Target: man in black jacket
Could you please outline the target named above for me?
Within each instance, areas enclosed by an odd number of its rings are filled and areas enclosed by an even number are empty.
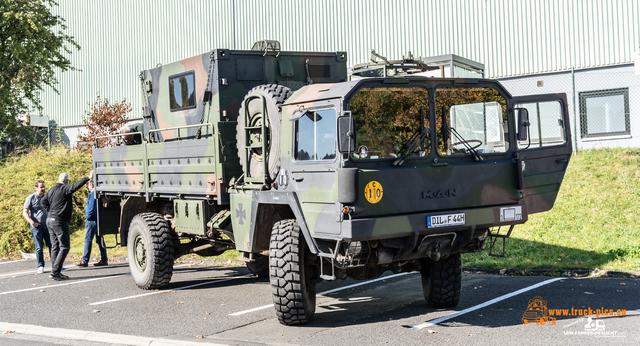
[[[70,179],[68,173],[61,173],[57,184],[48,191],[41,201],[43,207],[48,211],[47,224],[49,231],[52,245],[51,250],[52,269],[50,277],[57,281],[69,279],[69,277],[61,273],[62,266],[70,248],[70,232],[69,225],[72,215],[72,194],[93,178],[93,171],[91,171],[88,176],[70,185]]]

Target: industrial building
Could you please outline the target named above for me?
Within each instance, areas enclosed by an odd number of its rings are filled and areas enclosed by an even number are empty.
[[[206,52],[214,48],[249,49],[256,40],[277,39],[285,51],[346,51],[349,66],[369,61],[371,50],[390,59],[400,59],[409,54],[434,64],[443,64],[447,76],[461,77],[478,76],[500,80],[513,95],[566,93],[569,100],[574,147],[579,150],[597,147],[640,147],[640,3],[635,0],[381,0],[180,0],[93,0],[89,1],[60,1],[54,11],[66,20],[68,34],[73,36],[82,49],[71,54],[71,61],[78,70],[58,74],[60,95],[48,89],[42,96],[45,116],[49,117],[53,125],[63,129],[66,142],[73,144],[82,128],[82,118],[97,93],[115,102],[125,99],[131,102],[133,109],[130,119],[139,119],[142,115],[141,85],[138,76],[142,70]]]

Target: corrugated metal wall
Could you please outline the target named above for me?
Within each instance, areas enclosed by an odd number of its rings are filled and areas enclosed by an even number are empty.
[[[133,106],[132,118],[140,118],[142,106],[139,77],[140,71],[202,53],[208,51],[214,46],[229,47],[233,46],[233,1],[214,1],[94,0],[90,1],[62,0],[54,10],[66,20],[68,34],[74,36],[81,49],[70,56],[74,66],[80,70],[58,74],[60,96],[49,90],[43,94],[44,115],[48,115],[57,122],[58,126],[82,125],[82,118],[88,108],[87,104],[96,100],[96,92],[116,103],[126,98]]]
[[[61,96],[48,91],[43,96],[45,111],[62,126],[79,125],[88,101],[93,101],[97,91],[115,102],[124,98],[130,100],[138,117],[140,108],[138,74],[140,70],[195,55],[214,48],[249,49],[257,39],[278,39],[284,50],[347,51],[350,65],[368,61],[371,49],[391,59],[399,59],[410,50],[415,57],[454,54],[485,64],[485,77],[496,78],[631,63],[633,54],[640,46],[640,3],[636,0],[391,0],[179,0],[102,0],[82,1],[62,0],[55,11],[67,20],[68,32],[83,48],[71,56],[74,63],[82,72],[69,72],[59,75]]]

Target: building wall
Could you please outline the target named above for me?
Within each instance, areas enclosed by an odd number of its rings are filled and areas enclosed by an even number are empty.
[[[58,74],[60,95],[48,89],[43,94],[44,115],[48,115],[61,127],[79,125],[89,102],[95,101],[97,93],[113,101],[129,100],[134,108],[130,118],[139,118],[142,106],[138,74],[142,70],[188,57],[216,48],[249,49],[255,41],[263,39],[278,39],[285,50],[328,51],[347,51],[349,66],[369,61],[371,48],[390,59],[400,59],[411,51],[415,58],[453,54],[484,64],[486,78],[501,78],[632,63],[635,51],[640,47],[640,3],[636,0],[368,0],[343,1],[339,0],[94,0],[90,1],[66,0],[53,10],[67,20],[67,33],[73,36],[82,48],[70,55],[72,63],[80,70]]]
[[[580,149],[587,149],[608,147],[610,148],[621,147],[625,148],[640,147],[640,74],[637,74],[633,64],[579,70],[574,71],[573,77],[571,71],[567,72],[533,75],[499,80],[513,96],[553,93],[567,93],[568,105],[570,115],[574,148]],[[607,134],[601,120],[595,123],[602,128],[591,129],[603,134],[590,137],[583,134],[586,129],[585,117],[594,120],[599,120],[607,115],[600,113],[585,113],[585,107],[581,107],[580,94],[587,93],[605,94],[608,90],[628,89],[628,106],[629,134],[613,135]],[[615,117],[618,121],[614,125],[619,124],[619,117]],[[543,86],[538,86],[540,81]]]

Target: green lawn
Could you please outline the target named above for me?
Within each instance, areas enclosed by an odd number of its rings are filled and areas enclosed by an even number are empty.
[[[463,266],[497,269],[592,269],[630,271],[640,271],[640,162],[640,149],[600,149],[580,152],[572,157],[554,208],[549,212],[531,215],[527,223],[514,228],[511,238],[507,240],[506,258],[493,258],[484,253],[464,254],[463,259]]]
[[[640,271],[640,149],[601,149],[580,152],[572,158],[554,208],[549,212],[531,215],[525,225],[516,226],[511,238],[507,240],[506,258],[491,257],[485,252],[463,255],[463,266],[470,267],[496,269],[554,269],[558,270],[569,269]],[[50,188],[61,171],[68,171],[74,180],[80,178],[90,167],[90,158],[83,154],[57,150],[52,154],[38,149],[32,153],[0,162],[0,189],[4,195],[0,202],[0,257],[13,258],[19,256],[19,250],[33,253],[33,245],[28,226],[21,215],[23,199],[33,191],[33,181],[43,178]],[[86,190],[76,193],[75,213],[71,239],[71,254],[82,255],[84,231],[82,220]],[[107,251],[111,257],[127,257],[126,248],[116,247]],[[237,258],[240,254],[236,251],[227,251],[221,258]],[[114,244],[114,236],[107,236],[107,244]],[[99,255],[98,248],[94,245],[92,255]]]

